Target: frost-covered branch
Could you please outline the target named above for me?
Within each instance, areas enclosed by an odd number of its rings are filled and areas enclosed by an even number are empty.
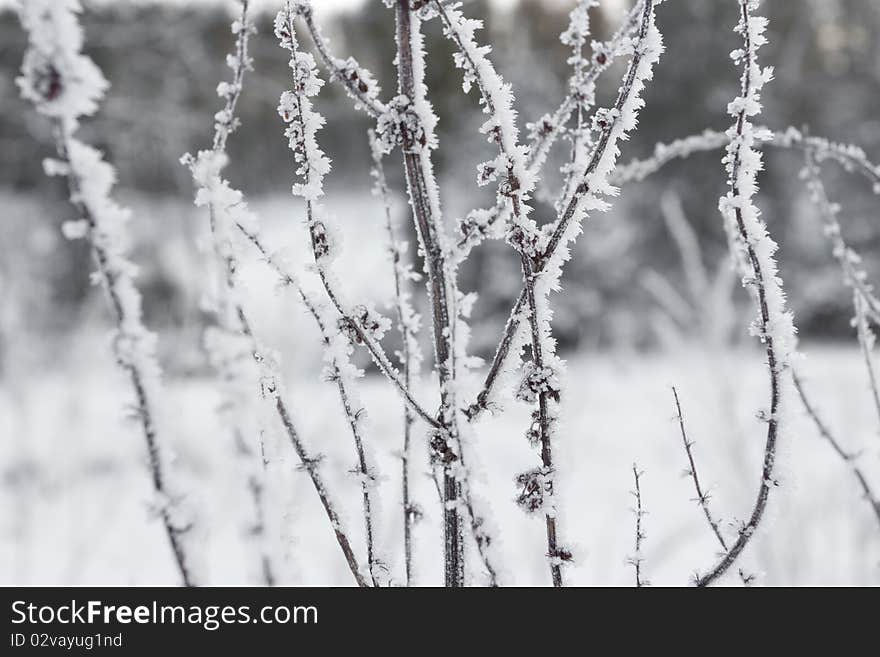
[[[642,577],[642,566],[644,562],[643,549],[643,543],[646,538],[643,527],[643,518],[647,512],[643,509],[641,491],[641,478],[645,473],[638,469],[637,465],[633,462],[632,469],[634,481],[634,489],[630,492],[635,500],[635,506],[632,510],[635,517],[635,525],[634,554],[628,557],[627,562],[634,567],[635,582],[636,587],[640,588],[650,583]]]
[[[54,130],[58,159],[44,162],[45,173],[65,178],[72,203],[79,215],[78,219],[64,223],[63,232],[70,239],[86,238],[89,242],[97,268],[97,275],[107,293],[116,327],[113,346],[117,363],[128,376],[135,399],[135,414],[145,439],[157,515],[161,518],[181,578],[185,586],[194,586],[198,580],[192,549],[187,546],[185,536],[191,522],[184,517],[180,497],[169,474],[169,463],[160,443],[157,412],[161,373],[155,355],[156,336],[145,328],[142,322],[142,298],[134,282],[136,268],[128,256],[127,224],[131,213],[111,199],[110,195],[117,176],[100,152],[76,138],[80,118],[94,114],[109,85],[99,68],[82,52],[83,34],[77,15],[82,9],[78,0],[30,0],[19,5],[19,16],[28,36],[28,46],[17,82],[23,97],[33,103],[39,113],[50,118]]]
[[[735,121],[727,134],[730,140],[724,160],[729,178],[729,192],[718,201],[734,257],[742,269],[744,287],[751,291],[758,307],[758,316],[752,330],[765,346],[769,378],[770,408],[764,415],[767,431],[759,490],[749,519],[740,530],[737,539],[711,570],[697,579],[697,586],[709,585],[726,572],[747,545],[759,525],[767,504],[770,488],[776,485],[775,464],[784,397],[783,376],[796,349],[796,337],[792,316],[786,308],[785,297],[774,256],[777,246],[769,235],[752,198],[757,191],[757,175],[762,167],[761,154],[755,149],[756,129],[749,119],[761,112],[760,93],[764,84],[772,78],[772,69],[761,69],[756,60],[757,49],[766,42],[765,31],[768,20],[751,14],[758,7],[758,0],[739,0],[741,17],[736,29],[743,37],[744,47],[731,53],[734,62],[743,64],[740,96],[728,105],[728,111]]]
[[[405,385],[398,372],[379,345],[372,339],[353,316],[343,316],[339,319],[356,332],[361,344],[366,347],[378,369],[393,384],[395,389],[413,412],[434,429],[441,429],[440,424],[436,418],[428,412]],[[308,298],[297,276],[284,260],[269,247],[259,232],[255,232],[252,227],[244,223],[237,223],[236,227],[252,245],[269,268],[276,274],[283,285],[291,287],[302,300],[313,317],[317,314],[317,308]],[[316,313],[312,312],[310,305],[314,306]]]
[[[235,109],[243,87],[244,75],[253,67],[248,52],[249,37],[255,31],[249,12],[249,0],[242,0],[239,15],[232,24],[232,32],[236,35],[235,53],[227,57],[227,63],[233,71],[233,81],[219,83],[217,93],[224,100],[224,106],[215,116],[213,150],[200,152],[196,158],[188,154],[181,159],[189,168],[197,188],[196,205],[207,205],[214,252],[220,267],[224,290],[215,301],[218,326],[205,329],[204,342],[210,361],[217,369],[227,389],[220,411],[230,420],[235,452],[247,477],[247,486],[257,520],[247,528],[246,536],[255,538],[260,554],[262,582],[269,587],[275,584],[276,576],[265,534],[265,521],[263,468],[256,464],[255,451],[244,434],[240,415],[246,404],[243,387],[249,386],[248,371],[242,366],[256,351],[256,342],[243,307],[237,279],[239,264],[233,239],[235,214],[244,214],[241,207],[230,209],[230,205],[237,203],[241,196],[221,179],[220,173],[227,160],[226,145],[229,136],[238,125]]]
[[[831,247],[831,254],[840,267],[845,286],[851,289],[861,300],[863,309],[875,323],[880,323],[880,301],[877,297],[873,287],[868,281],[868,274],[864,267],[861,256],[846,243],[838,217],[840,210],[839,204],[831,202],[821,178],[820,170],[814,154],[808,150],[805,154],[805,164],[802,174],[811,200],[817,207],[824,226],[824,234]]]
[[[418,375],[422,358],[421,350],[418,343],[418,334],[421,318],[412,307],[409,283],[420,280],[420,275],[413,271],[411,264],[407,260],[408,243],[397,240],[397,233],[392,216],[390,195],[383,164],[383,154],[377,142],[374,131],[370,130],[368,134],[373,165],[371,171],[375,182],[373,192],[381,199],[385,216],[385,224],[388,237],[388,249],[391,261],[394,286],[394,304],[397,316],[397,327],[401,340],[401,350],[398,355],[402,371],[404,385],[409,389],[414,379]],[[415,419],[411,409],[404,403],[403,432],[403,444],[401,454],[401,472],[404,542],[404,554],[406,585],[412,586],[416,578],[413,561],[413,525],[423,516],[420,507],[411,499],[410,478],[411,444],[412,425]]]
[[[580,182],[562,214],[553,226],[553,230],[534,267],[534,272],[537,276],[536,290],[544,302],[550,291],[557,288],[563,264],[570,256],[567,244],[578,236],[582,219],[589,210],[605,210],[609,207],[603,196],[614,195],[617,191],[607,180],[614,168],[619,154],[618,143],[636,126],[638,112],[645,103],[640,97],[645,84],[652,76],[653,68],[663,50],[662,39],[654,23],[654,12],[657,2],[646,0],[640,20],[639,31],[633,47],[633,55],[612,108],[597,110],[594,120],[599,131],[599,136],[587,162],[581,166]],[[524,288],[509,315],[504,331],[482,388],[475,401],[466,411],[469,419],[474,420],[484,411],[496,405],[496,392],[500,381],[510,381],[515,366],[508,363],[512,355],[519,356],[523,344],[528,338],[522,326],[528,303],[528,291]]]
[[[848,172],[857,172],[873,184],[873,192],[880,195],[880,166],[871,162],[862,149],[854,145],[835,143],[823,137],[808,136],[792,126],[780,131],[772,131],[765,127],[755,127],[754,148],[769,146],[778,148],[800,150],[811,155],[817,163],[827,160],[834,160]],[[632,181],[641,181],[675,159],[685,159],[692,154],[714,150],[728,146],[730,139],[727,133],[708,129],[702,132],[666,143],[655,144],[652,156],[642,159],[635,159],[617,168],[611,177],[612,183],[619,186]]]
[[[558,137],[564,134],[566,125],[575,111],[581,116],[585,115],[595,103],[595,84],[600,75],[608,69],[616,58],[631,51],[630,38],[639,25],[644,9],[643,0],[639,0],[631,10],[620,27],[607,42],[591,43],[592,57],[588,64],[574,67],[574,72],[568,83],[569,92],[556,110],[527,125],[529,132],[526,161],[530,176],[537,177],[552,146]],[[462,261],[470,251],[485,238],[501,237],[512,208],[505,198],[499,198],[493,208],[470,211],[459,227],[462,235],[457,244],[456,257]],[[583,30],[577,23],[581,18],[577,7],[572,13],[572,22],[560,38],[569,41],[567,34],[581,34]],[[570,39],[575,44],[577,39]]]

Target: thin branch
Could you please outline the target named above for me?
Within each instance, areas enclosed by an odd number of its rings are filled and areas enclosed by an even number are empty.
[[[389,253],[391,258],[394,288],[394,303],[397,316],[397,326],[401,340],[400,362],[403,374],[403,382],[408,390],[411,386],[412,378],[417,375],[421,358],[417,335],[420,319],[411,306],[408,281],[418,279],[406,259],[406,242],[398,242],[392,217],[390,195],[384,169],[382,153],[377,142],[375,134],[371,129],[368,134],[373,164],[372,172],[375,182],[374,193],[381,198],[384,211]],[[411,587],[414,582],[413,559],[413,525],[422,515],[418,505],[411,498],[410,484],[411,436],[414,417],[410,408],[404,403],[403,432],[403,445],[401,455],[401,472],[404,542],[404,554],[406,585]]]
[[[646,538],[642,525],[643,517],[647,512],[643,509],[642,502],[640,482],[644,472],[639,470],[634,462],[632,468],[634,482],[634,489],[631,493],[635,500],[636,506],[632,511],[636,519],[635,525],[634,554],[627,559],[628,563],[633,566],[634,570],[636,587],[640,588],[649,584],[642,576],[642,567],[644,560],[642,551],[643,543]]]
[[[424,409],[401,379],[399,374],[382,349],[366,332],[355,317],[345,314],[340,306],[337,310],[342,321],[349,325],[357,332],[360,342],[366,347],[379,370],[394,386],[408,406],[425,422],[434,429],[442,429],[438,420]],[[296,275],[267,246],[260,235],[245,224],[240,223],[235,226],[259,253],[262,259],[276,274],[284,285],[293,288],[313,317],[318,315],[317,308],[305,293]]]
[[[821,418],[806,394],[805,388],[798,374],[793,369],[792,374],[794,386],[808,415],[815,425],[819,433],[829,444],[842,461],[849,467],[857,481],[865,499],[870,504],[879,524],[880,522],[880,499],[873,491],[866,476],[857,463],[858,454],[845,451],[827,425]]]
[[[346,60],[339,59],[332,54],[327,41],[314,21],[312,8],[310,2],[298,2],[293,9],[301,17],[314,44],[317,52],[323,64],[330,72],[331,78],[342,84],[348,94],[355,102],[356,109],[362,109],[376,120],[387,111],[387,106],[379,98],[380,89],[371,73],[360,66],[355,59],[350,57]]]
[[[853,302],[855,313],[853,320],[856,328],[858,340],[868,376],[869,386],[874,407],[880,419],[880,390],[878,390],[878,380],[872,352],[877,339],[867,321],[867,305],[864,299],[858,291],[853,292]]]
[[[857,172],[873,184],[873,192],[880,195],[880,166],[871,162],[861,148],[848,144],[835,143],[824,137],[808,136],[792,126],[777,132],[765,127],[756,127],[755,147],[772,147],[789,150],[799,150],[809,154],[818,162],[834,160],[848,172]],[[669,142],[655,144],[653,156],[643,159],[635,159],[617,168],[611,177],[611,182],[616,185],[643,180],[673,160],[686,158],[695,153],[713,150],[727,146],[730,141],[728,133],[707,129],[702,132]]]
[[[676,408],[676,419],[679,425],[683,444],[688,460],[689,466],[685,472],[693,481],[696,493],[694,500],[699,504],[710,528],[724,553],[729,550],[728,545],[720,529],[720,524],[711,511],[709,505],[710,494],[703,489],[699,479],[696,463],[693,454],[693,443],[687,437],[682,410],[676,388],[673,385],[672,390]],[[752,584],[754,576],[745,573],[744,569],[739,569],[738,574],[745,587]]]
[[[310,56],[300,52],[293,21],[295,15],[289,2],[279,13],[275,25],[281,47],[289,51],[291,56],[290,62],[293,75],[293,90],[282,94],[278,112],[290,126],[286,132],[292,150],[296,153],[303,182],[294,185],[294,193],[304,197],[313,256],[319,275],[327,293],[341,314],[346,316],[337,295],[330,285],[326,261],[332,248],[326,232],[326,226],[316,218],[314,202],[322,193],[322,177],[329,168],[329,162],[317,145],[314,134],[324,121],[311,108],[310,97],[316,95],[321,86],[313,68],[314,63]],[[386,580],[382,572],[387,568],[378,557],[374,534],[374,503],[373,498],[377,477],[374,466],[368,463],[360,423],[363,409],[356,408],[353,402],[355,369],[348,361],[348,355],[353,349],[349,323],[340,325],[342,333],[331,334],[316,313],[315,317],[321,329],[325,345],[325,358],[328,362],[327,376],[336,383],[344,413],[351,430],[356,452],[361,489],[366,538],[368,566],[373,586],[378,586]],[[381,338],[378,324],[366,310],[361,314],[360,334],[366,333],[365,324],[371,326],[376,338]],[[337,339],[342,340],[341,348],[336,346]]]
[[[693,481],[697,495],[695,499],[700,506],[712,531],[724,552],[728,552],[728,546],[720,530],[719,524],[712,514],[709,505],[709,494],[702,489],[692,451],[693,443],[687,438],[683,416],[676,387],[672,386],[672,391],[674,396],[676,408],[676,418],[679,424],[681,436],[688,460],[689,466],[686,472]]]

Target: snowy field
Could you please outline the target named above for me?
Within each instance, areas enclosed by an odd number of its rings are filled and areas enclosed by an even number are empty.
[[[642,486],[646,515],[645,572],[654,585],[686,584],[694,571],[710,565],[718,549],[695,502],[690,480],[682,476],[684,458],[669,385],[677,385],[703,480],[712,488],[714,510],[727,527],[749,511],[758,477],[763,431],[754,414],[761,404],[764,373],[757,353],[740,353],[721,361],[696,354],[584,356],[571,363],[563,424],[557,450],[562,471],[563,531],[579,548],[570,581],[579,585],[631,585],[633,528],[631,466],[634,460],[645,471]],[[138,428],[120,417],[125,389],[107,356],[96,345],[82,347],[81,358],[92,365],[31,379],[26,386],[3,386],[0,401],[0,433],[14,439],[1,441],[3,470],[0,494],[0,581],[4,584],[175,584],[176,573],[160,523],[149,515],[150,490]],[[742,563],[765,584],[880,585],[880,533],[850,474],[799,410],[785,436],[780,462],[783,479],[773,493],[768,517]],[[248,584],[255,557],[242,532],[248,521],[247,497],[227,431],[216,421],[217,389],[210,380],[170,380],[165,401],[178,467],[194,506],[198,538],[211,584]],[[280,431],[265,435],[274,510],[270,523],[282,584],[352,584],[312,488]],[[505,583],[547,585],[542,521],[528,518],[515,506],[513,475],[533,464],[534,456],[523,438],[527,409],[513,407],[504,417],[482,421],[476,438],[484,476],[476,486],[492,507],[507,570]],[[879,474],[877,429],[857,351],[808,345],[804,368],[811,391],[836,434],[852,449],[865,449],[860,461],[876,481]],[[351,474],[355,458],[332,385],[299,379],[287,391],[305,440],[328,457],[324,464],[347,511],[353,535],[358,536],[359,488]],[[368,434],[377,454],[384,479],[380,487],[383,504],[379,534],[397,580],[402,579],[399,465],[395,455],[400,445],[400,404],[382,380],[368,377],[361,388],[370,418]],[[419,583],[430,585],[443,581],[438,498],[428,474],[416,477],[416,496],[427,514],[415,531]],[[423,449],[413,470],[427,473]]]

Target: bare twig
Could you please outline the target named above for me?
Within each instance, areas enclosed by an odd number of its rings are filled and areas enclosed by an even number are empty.
[[[672,390],[676,408],[676,419],[679,425],[682,440],[689,464],[685,472],[690,477],[694,484],[696,495],[694,499],[700,507],[712,532],[724,553],[729,550],[728,544],[721,531],[719,522],[712,513],[709,504],[710,495],[703,488],[700,482],[695,460],[693,454],[693,443],[688,439],[685,427],[683,414],[676,388],[673,385]],[[749,586],[755,578],[739,569],[739,576],[745,586]]]
[[[692,451],[693,443],[688,439],[685,428],[683,416],[677,391],[673,385],[672,390],[674,396],[676,408],[676,418],[679,424],[681,436],[689,464],[686,474],[692,478],[697,495],[695,499],[700,506],[713,533],[724,551],[728,552],[728,546],[720,530],[719,524],[712,514],[709,505],[709,494],[702,489]]]
[[[843,449],[839,442],[834,436],[828,426],[820,417],[807,395],[802,381],[796,372],[792,371],[793,382],[806,412],[815,425],[820,435],[827,441],[834,451],[851,470],[866,500],[870,504],[879,524],[880,522],[880,499],[873,491],[866,476],[857,463],[858,454],[849,452]]]
[[[867,312],[867,305],[862,295],[857,289],[853,294],[853,303],[855,314],[853,320],[856,328],[858,340],[868,376],[869,386],[874,407],[880,419],[880,390],[878,390],[878,381],[872,352],[876,341],[876,337],[868,323]]]
[[[644,541],[646,536],[642,527],[643,517],[647,512],[643,510],[642,502],[640,481],[645,472],[638,469],[637,465],[633,462],[632,469],[634,481],[634,489],[630,493],[634,497],[636,506],[631,510],[636,517],[635,527],[634,554],[627,559],[628,563],[633,566],[634,570],[636,587],[640,588],[649,584],[642,576],[642,567],[644,560],[642,550]]]
[[[411,306],[408,288],[409,280],[418,280],[418,275],[413,272],[406,259],[406,243],[398,241],[391,211],[390,195],[384,169],[382,153],[374,132],[369,130],[369,139],[373,163],[372,172],[375,182],[374,192],[382,201],[388,238],[388,248],[391,259],[394,287],[394,303],[397,316],[397,326],[401,340],[401,349],[399,357],[403,375],[403,382],[407,389],[411,388],[412,378],[417,375],[421,358],[417,335],[420,319]],[[415,577],[413,567],[413,525],[421,516],[420,507],[411,499],[410,480],[411,438],[414,417],[410,408],[404,403],[403,432],[403,445],[401,455],[401,472],[404,542],[404,554],[406,585],[412,587]]]

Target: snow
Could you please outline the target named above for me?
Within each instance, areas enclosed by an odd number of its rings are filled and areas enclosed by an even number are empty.
[[[573,440],[567,441],[561,494],[569,498],[563,522],[580,549],[568,576],[573,585],[632,585],[632,569],[625,560],[632,551],[632,461],[646,472],[643,491],[650,526],[643,552],[653,585],[683,585],[719,548],[693,498],[692,482],[680,474],[686,465],[669,384],[677,385],[703,482],[711,492],[713,510],[726,531],[747,513],[761,456],[752,409],[762,400],[765,382],[760,353],[750,350],[724,356],[725,374],[715,371],[704,353],[671,353],[663,355],[609,354],[574,359],[568,373],[579,394],[563,406],[563,421]],[[119,411],[126,394],[103,342],[80,335],[72,358],[50,375],[38,374],[15,388],[0,389],[0,433],[15,438],[1,443],[5,485],[0,490],[0,582],[12,584],[176,584],[176,575],[160,525],[143,511],[151,494],[137,429]],[[795,413],[791,430],[797,441],[789,463],[791,493],[778,498],[774,521],[756,537],[748,570],[763,572],[762,584],[880,585],[876,556],[880,548],[875,518],[844,463],[838,460],[803,413]],[[221,396],[211,379],[193,378],[168,380],[172,431],[168,441],[205,533],[197,546],[207,562],[208,584],[252,584],[250,549],[239,529],[250,516],[249,501],[233,483],[242,479],[234,452],[216,438],[222,429],[214,410]],[[276,430],[266,435],[268,485],[275,495],[270,524],[274,552],[279,553],[279,583],[349,586],[353,583],[307,477]],[[517,509],[513,475],[529,468],[535,457],[524,441],[513,439],[527,422],[526,408],[480,422],[477,437],[483,476],[473,487],[490,506],[504,563],[510,566],[506,584],[547,585],[544,528]],[[860,461],[874,481],[880,474],[876,455],[875,416],[863,377],[858,349],[806,345],[805,376],[829,423],[855,450],[866,448]],[[287,397],[298,409],[302,436],[325,454],[324,468],[349,519],[359,516],[359,482],[350,476],[351,449],[335,390],[289,362],[282,372],[289,382]],[[380,377],[368,377],[360,386],[371,419],[364,440],[374,445],[379,469],[389,474],[377,484],[383,503],[379,539],[389,552],[402,546],[399,482],[400,413],[397,396]],[[424,425],[416,425],[411,484],[426,518],[415,525],[416,560],[423,585],[442,583],[440,506],[426,466]],[[718,388],[719,376],[739,381],[732,398]],[[355,545],[363,545],[363,531],[357,523],[348,523]],[[402,561],[397,558],[392,576],[402,581]],[[621,413],[637,398],[638,413]],[[59,412],[45,414],[47,404]]]

